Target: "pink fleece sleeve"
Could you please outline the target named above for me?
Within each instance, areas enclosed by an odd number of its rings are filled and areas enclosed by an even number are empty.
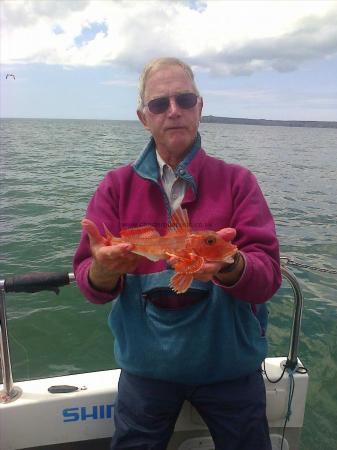
[[[270,299],[280,287],[282,280],[280,268],[279,247],[275,229],[274,221],[266,201],[254,175],[250,172],[242,168],[233,176],[232,187],[233,212],[231,226],[237,230],[235,243],[244,256],[246,264],[243,274],[237,283],[230,287],[222,286],[225,291],[238,299],[252,303],[262,303]]]
[[[106,303],[116,298],[122,288],[123,281],[121,278],[116,287],[112,292],[108,293],[96,290],[89,282],[88,277],[88,273],[91,262],[91,253],[87,233],[82,231],[80,242],[73,258],[73,267],[78,287],[84,295],[90,302],[98,304]],[[117,234],[119,229],[119,222],[116,211],[116,202],[111,187],[113,184],[111,179],[112,173],[110,172],[99,185],[87,208],[86,217],[93,221],[98,227],[103,235],[102,223],[106,224],[113,233]]]

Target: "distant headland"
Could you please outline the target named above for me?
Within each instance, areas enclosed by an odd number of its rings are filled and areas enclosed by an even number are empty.
[[[222,117],[210,115],[208,116],[203,116],[201,120],[202,123],[212,123],[229,124],[252,125],[274,126],[293,127],[301,127],[324,128],[337,128],[337,122],[333,121],[308,121],[286,120],[279,120],[257,119],[236,118],[228,117]]]

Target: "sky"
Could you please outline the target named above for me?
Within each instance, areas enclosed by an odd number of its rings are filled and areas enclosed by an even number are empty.
[[[190,64],[193,69],[198,87],[204,101],[203,115],[288,120],[310,120],[337,121],[337,1],[277,0],[254,1],[199,0],[0,0],[0,117],[64,118],[89,119],[137,120],[136,112],[139,76],[143,66],[151,59],[162,56],[175,56]]]

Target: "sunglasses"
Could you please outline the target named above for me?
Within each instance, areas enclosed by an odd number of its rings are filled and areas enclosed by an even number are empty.
[[[190,109],[194,107],[197,103],[198,97],[195,93],[181,93],[176,95],[161,97],[157,98],[150,101],[143,107],[148,107],[149,111],[154,114],[159,114],[163,113],[169,109],[170,103],[170,98],[174,98],[176,104],[179,108],[184,109]]]

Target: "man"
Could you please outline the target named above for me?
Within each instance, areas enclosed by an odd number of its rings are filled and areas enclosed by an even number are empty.
[[[152,138],[135,163],[110,171],[99,186],[88,207],[86,217],[90,219],[103,231],[103,222],[115,236],[123,229],[143,224],[153,225],[163,235],[173,210],[180,206],[187,210],[192,228],[218,230],[219,235],[225,237],[224,227],[236,228],[235,243],[240,250],[231,261],[217,262],[207,261],[195,275],[190,289],[184,294],[175,294],[168,286],[172,271],[165,260],[154,262],[133,254],[130,244],[106,246],[94,235],[84,231],[74,259],[74,268],[78,285],[89,300],[95,303],[103,303],[113,300],[109,321],[115,340],[115,357],[122,370],[115,413],[116,430],[112,440],[112,449],[146,449],[165,450],[183,402],[186,398],[196,407],[208,426],[217,450],[271,450],[265,408],[265,390],[260,368],[267,351],[265,332],[267,311],[264,303],[276,292],[281,282],[278,245],[272,216],[254,177],[248,170],[208,156],[202,148],[198,129],[203,103],[196,86],[191,68],[176,58],[160,58],[146,66],[141,77],[138,109],[137,114],[144,127],[150,131]]]

